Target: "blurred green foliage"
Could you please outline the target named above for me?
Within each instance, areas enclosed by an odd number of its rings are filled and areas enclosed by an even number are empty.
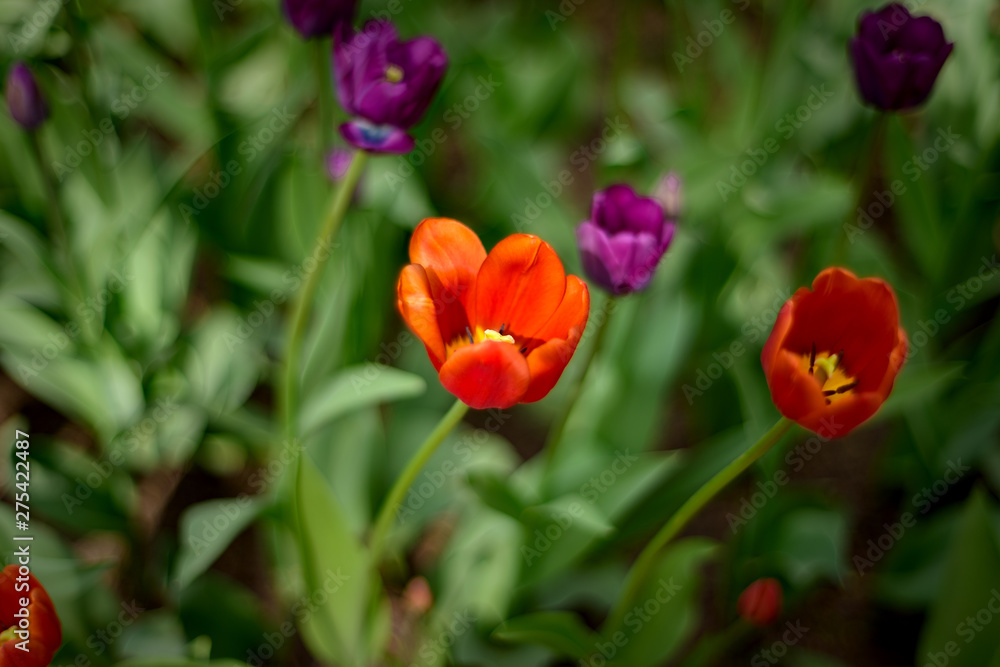
[[[15,428],[31,432],[32,568],[57,603],[66,637],[56,665],[338,664],[506,665],[597,664],[612,651],[623,665],[746,663],[781,640],[784,622],[802,621],[811,630],[787,650],[786,663],[801,666],[923,664],[955,642],[954,665],[1000,665],[997,627],[965,620],[989,605],[1000,570],[1000,278],[1000,7],[986,0],[917,3],[940,21],[956,47],[925,109],[884,119],[859,104],[845,47],[867,2],[740,1],[364,2],[361,18],[389,11],[403,35],[433,34],[452,60],[443,88],[419,127],[414,154],[373,159],[324,272],[303,357],[303,443],[283,442],[272,417],[288,302],[300,285],[332,185],[323,158],[340,141],[321,117],[333,108],[327,41],[304,44],[282,19],[277,0],[6,0],[0,7],[3,71],[18,58],[31,62],[53,112],[34,145],[7,114],[0,115],[0,308],[2,447],[13,446]],[[552,467],[536,454],[582,371],[576,361],[546,401],[497,414],[472,415],[433,458],[406,499],[381,587],[361,543],[389,486],[450,402],[423,351],[395,313],[395,282],[412,228],[426,215],[454,216],[475,228],[487,247],[515,230],[535,233],[554,245],[571,273],[580,273],[572,229],[586,217],[593,189],[620,180],[649,191],[668,169],[685,179],[681,230],[649,290],[609,306],[595,291],[590,325],[609,317],[607,339],[589,372]],[[758,354],[783,299],[832,263],[889,280],[897,292],[912,351],[889,401],[869,425],[847,438],[804,450],[800,431],[725,494],[661,558],[649,595],[666,579],[681,586],[649,619],[602,628],[632,556],[684,499],[775,421]],[[735,597],[759,576],[776,576],[785,585],[786,611],[776,628],[757,632],[735,623]],[[434,594],[429,612],[402,593],[414,576],[426,577]],[[297,505],[285,486],[298,456],[307,457]],[[13,505],[2,505],[5,562],[12,562]],[[4,499],[13,502],[13,453],[3,452]],[[787,470],[792,482],[770,491],[777,470]]]

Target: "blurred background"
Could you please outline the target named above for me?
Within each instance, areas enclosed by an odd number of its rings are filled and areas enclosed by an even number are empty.
[[[635,555],[679,504],[777,419],[759,363],[759,351],[784,300],[829,264],[884,278],[896,288],[912,352],[888,402],[873,420],[844,439],[827,442],[798,430],[698,516],[670,556],[679,588],[616,658],[624,665],[1000,665],[1000,618],[987,605],[1000,588],[1000,154],[1000,4],[986,0],[918,1],[913,13],[934,15],[955,47],[925,108],[879,121],[856,93],[846,47],[866,2],[766,0],[365,1],[358,16],[392,18],[403,37],[433,35],[452,62],[440,93],[417,129],[413,154],[372,158],[324,272],[304,355],[303,443],[283,442],[273,419],[277,370],[287,323],[287,302],[314,266],[308,255],[334,182],[327,156],[343,146],[330,119],[342,120],[329,80],[329,40],[306,42],[283,20],[277,0],[4,0],[0,5],[0,68],[28,61],[52,113],[35,135],[0,113],[0,438],[3,491],[0,526],[5,562],[13,562],[15,430],[30,433],[32,569],[56,602],[65,634],[55,665],[339,664],[338,649],[317,630],[317,616],[341,613],[337,568],[305,585],[283,485],[290,462],[308,455],[342,509],[324,544],[346,550],[338,535],[363,535],[392,482],[452,400],[395,310],[395,282],[412,228],[427,215],[454,217],[476,229],[487,247],[516,230],[539,235],[556,248],[570,273],[581,273],[573,234],[596,188],[623,181],[649,193],[670,169],[685,181],[678,236],[648,290],[610,305],[594,288],[589,332],[607,317],[607,337],[586,378],[550,475],[538,455],[594,341],[588,333],[558,387],[542,402],[501,412],[472,412],[433,458],[404,502],[394,539],[405,555],[383,568],[387,606],[364,633],[388,643],[385,665],[605,665],[552,648],[553,633],[574,642],[583,629],[515,622],[537,610],[572,610],[583,628],[599,627]],[[736,598],[750,582],[765,575],[781,581],[786,601],[779,621],[761,630],[737,623]]]

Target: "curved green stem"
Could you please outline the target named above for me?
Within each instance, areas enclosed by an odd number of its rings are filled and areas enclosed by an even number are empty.
[[[460,399],[456,401],[417,451],[394,484],[381,508],[374,527],[370,543],[372,562],[377,563],[384,547],[385,540],[392,525],[398,508],[416,477],[444,439],[462,419],[469,408]]]
[[[324,261],[317,259],[317,267],[307,275],[294,303],[292,324],[286,345],[284,377],[280,399],[283,425],[286,437],[293,438],[297,435],[295,420],[297,397],[297,374],[302,341],[309,318]],[[357,151],[348,170],[340,184],[315,244],[315,251],[328,246],[333,242],[341,225],[364,168],[368,153]]]
[[[608,327],[608,322],[612,313],[617,305],[616,297],[608,296],[603,309],[604,319],[598,323],[594,341],[569,391],[561,412],[555,423],[550,430],[544,447],[546,454],[546,468],[551,467],[555,459],[555,455],[558,447],[563,438],[564,431],[577,401],[582,393],[582,389],[592,363],[602,346]]]
[[[625,611],[638,593],[639,588],[649,575],[659,553],[710,500],[751,465],[771,449],[791,427],[794,422],[783,417],[753,445],[710,479],[688,499],[664,525],[639,555],[626,578],[624,589],[609,618],[612,628],[622,621]]]

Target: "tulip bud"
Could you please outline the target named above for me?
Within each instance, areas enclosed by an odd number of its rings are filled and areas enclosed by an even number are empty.
[[[757,626],[765,626],[773,622],[780,615],[782,606],[782,589],[780,584],[775,578],[763,578],[753,582],[742,592],[737,603],[737,609],[740,616],[745,620]]]
[[[26,129],[33,130],[42,124],[48,116],[48,110],[31,70],[22,62],[18,62],[11,69],[7,78],[5,95],[9,110],[13,119]]]
[[[656,189],[655,194],[656,199],[662,204],[666,218],[675,221],[680,217],[682,208],[682,180],[675,172],[671,171],[666,176],[662,178]]]
[[[350,24],[354,16],[357,0],[283,0],[282,4],[284,13],[288,20],[299,33],[306,39],[327,35],[331,35],[339,24]]]
[[[921,104],[928,98],[938,75],[954,46],[946,40],[941,24],[929,16],[912,17],[904,5],[891,3],[874,12],[866,12],[860,20],[857,34],[849,43],[856,81],[861,95],[865,102],[882,110],[905,110]]]
[[[402,596],[405,603],[410,609],[417,613],[422,614],[426,613],[433,605],[433,596],[426,578],[417,576],[410,580],[403,592]]]

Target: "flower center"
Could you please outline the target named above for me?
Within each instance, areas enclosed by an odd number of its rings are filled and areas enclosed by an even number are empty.
[[[385,76],[387,81],[391,83],[398,83],[402,81],[404,77],[404,72],[402,68],[391,63],[386,69]]]
[[[512,335],[506,334],[506,324],[502,324],[499,330],[476,328],[475,331],[467,327],[464,333],[453,340],[447,345],[446,354],[449,356],[457,350],[462,347],[486,341],[495,341],[508,343],[514,345],[517,343]],[[526,348],[522,348],[522,353],[524,352]]]
[[[826,403],[830,404],[842,398],[854,390],[858,383],[855,378],[847,374],[840,365],[844,355],[843,350],[838,354],[822,353],[818,354],[814,343],[810,355],[802,355],[802,366],[818,383],[826,399]]]

